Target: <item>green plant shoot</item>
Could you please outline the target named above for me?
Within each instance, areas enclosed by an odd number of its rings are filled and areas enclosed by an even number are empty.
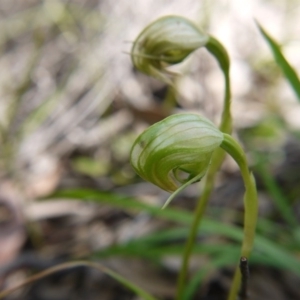
[[[230,68],[230,61],[226,50],[217,39],[205,33],[189,20],[179,16],[166,16],[153,22],[144,29],[137,38],[132,48],[131,55],[134,66],[139,70],[164,82],[174,87],[174,74],[167,67],[181,62],[189,55],[200,47],[206,48],[217,60],[225,80],[223,112],[219,131],[208,119],[192,114],[181,114],[170,117],[152,126],[138,137],[132,148],[131,155],[131,162],[134,169],[140,176],[167,191],[173,192],[164,205],[164,209],[176,195],[187,186],[199,180],[206,174],[204,188],[195,210],[194,217],[183,255],[181,268],[177,286],[177,300],[182,300],[189,260],[198,230],[199,225],[203,217],[214,184],[215,176],[223,161],[226,150],[237,162],[241,170],[246,189],[245,198],[245,215],[244,238],[241,255],[248,258],[253,242],[256,223],[257,207],[257,200],[255,182],[248,170],[246,158],[241,148],[229,135],[232,129],[230,78],[229,74]],[[240,275],[237,267],[228,299],[235,300],[240,283]]]
[[[131,153],[131,163],[136,172],[143,178],[168,191],[175,191],[167,201],[169,203],[173,196],[185,186],[201,179],[207,171],[213,152],[220,147],[230,154],[237,163],[241,171],[246,190],[244,198],[245,207],[244,230],[244,237],[242,245],[241,256],[248,258],[252,249],[254,239],[257,215],[257,196],[255,182],[253,177],[249,172],[246,157],[241,147],[230,135],[223,133],[213,125],[210,121],[203,117],[195,114],[175,114],[151,126],[138,137],[133,145]],[[240,284],[240,273],[236,271],[230,295],[228,299],[232,300],[236,298]]]

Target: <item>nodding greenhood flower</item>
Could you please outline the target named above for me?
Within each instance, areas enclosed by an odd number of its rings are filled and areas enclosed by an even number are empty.
[[[146,27],[137,38],[133,45],[131,52],[131,57],[134,65],[138,70],[163,81],[170,84],[171,82],[169,77],[172,73],[165,68],[168,66],[182,62],[190,53],[199,48],[206,45],[209,39],[209,36],[205,34],[194,24],[185,18],[178,16],[167,16],[158,19]]]
[[[144,179],[156,185],[169,192],[172,192],[178,189],[187,182],[200,180],[205,174],[209,165],[213,151],[219,147],[223,140],[223,133],[216,128],[214,124],[202,116],[194,114],[175,114],[151,126],[142,133],[136,140],[132,147],[131,154],[131,163],[136,172]]]

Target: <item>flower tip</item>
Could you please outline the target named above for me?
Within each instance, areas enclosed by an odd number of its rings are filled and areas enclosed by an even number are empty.
[[[182,62],[187,56],[197,49],[206,45],[209,39],[209,36],[203,33],[197,26],[187,19],[180,16],[167,16],[158,19],[146,27],[137,38],[133,45],[131,53],[132,60],[135,67],[142,72],[166,82],[172,73],[166,69],[168,66]]]

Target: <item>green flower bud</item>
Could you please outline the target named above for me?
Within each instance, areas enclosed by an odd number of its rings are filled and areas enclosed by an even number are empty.
[[[165,68],[165,67],[182,62],[190,53],[199,48],[206,45],[209,39],[209,36],[204,34],[197,26],[185,18],[178,16],[167,16],[158,19],[146,27],[137,38],[133,45],[131,53],[132,60],[135,67],[142,72],[168,83],[170,83],[169,75],[173,74]]]
[[[209,165],[213,151],[220,146],[223,140],[223,133],[218,130],[210,121],[200,115],[192,114],[175,114],[151,126],[138,137],[133,145],[131,152],[131,163],[136,172],[144,179],[158,186],[167,191],[172,192],[178,189],[180,186],[194,178],[201,179],[205,174]]]

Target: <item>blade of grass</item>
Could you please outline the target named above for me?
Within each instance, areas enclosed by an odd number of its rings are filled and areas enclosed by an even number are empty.
[[[257,155],[258,159],[258,162],[255,167],[258,171],[263,181],[263,182],[269,193],[272,197],[274,203],[278,211],[282,216],[287,223],[288,224],[293,228],[293,227],[297,226],[297,221],[289,204],[289,201],[285,196],[270,173],[267,169],[266,164],[259,155]]]
[[[182,250],[182,245],[177,243],[187,238],[188,228],[184,227],[185,228],[178,228],[165,230],[148,235],[148,236],[139,238],[120,245],[115,245],[95,253],[95,257],[100,258],[104,258],[108,256],[119,255],[130,255],[146,256],[150,258],[157,258],[164,255],[172,254],[176,254],[180,255]],[[285,262],[278,264],[276,259],[278,259],[280,255],[283,255],[281,262],[287,255],[292,256],[286,250],[277,246],[277,250],[271,252],[271,257],[266,250],[270,249],[276,243],[270,243],[263,238],[256,243],[257,249],[254,253],[251,260],[279,267],[283,266],[287,269],[295,270],[290,268],[291,264],[289,261],[286,265]],[[199,244],[195,246],[194,253],[204,253],[212,255],[218,255],[222,253],[234,253],[232,258],[238,257],[240,239],[234,239],[235,243],[231,242],[227,244],[226,243],[210,244]],[[199,229],[198,234],[203,234],[203,232]],[[232,238],[232,235],[226,236]],[[219,224],[219,226],[223,226],[223,224]],[[176,244],[172,245],[175,241]]]
[[[183,224],[190,224],[192,215],[191,213],[178,210],[174,209],[166,209],[162,210],[161,208],[146,204],[135,199],[134,198],[107,192],[101,192],[93,190],[87,189],[73,189],[71,190],[67,190],[56,192],[51,198],[59,197],[70,198],[89,201],[94,201],[103,203],[111,206],[116,207],[127,210],[136,211],[144,211],[152,215],[168,220]]]
[[[264,237],[257,234],[255,239],[254,248],[257,251],[261,251],[264,255],[269,256],[269,259],[272,259],[278,268],[284,268],[288,269],[296,274],[300,277],[300,262],[293,254],[288,251],[283,247],[272,241]],[[238,241],[242,241],[242,232],[241,228],[235,227],[230,225],[224,224],[221,225],[216,222],[212,222],[209,219],[209,227],[206,219],[205,225],[207,226],[203,226],[203,231],[207,233],[215,234],[217,233],[229,237]]]
[[[279,45],[267,32],[256,20],[256,23],[265,40],[266,40],[272,51],[276,62],[284,74],[288,81],[292,87],[299,101],[300,101],[300,82],[298,76],[296,72],[283,55]]]
[[[263,236],[272,236],[272,240],[279,240],[284,242],[285,248],[291,250],[298,246],[299,248],[299,244],[294,238],[294,229],[286,226],[280,222],[276,221],[272,221],[271,219],[263,218],[261,216],[257,223],[257,233]],[[239,223],[241,223],[243,218],[243,213],[239,211],[235,211],[235,210],[223,207],[210,207],[207,216],[216,219],[221,219],[223,215],[229,215],[234,216],[235,220]]]
[[[137,240],[123,245],[116,245],[100,251],[92,255],[92,258],[105,258],[113,256],[126,256],[133,257],[135,256],[144,257],[156,260],[165,256],[174,255],[181,256],[183,249],[183,245],[167,245],[145,244],[141,240]],[[219,244],[200,244],[196,245],[193,249],[193,253],[197,254],[220,255],[223,253],[228,253],[232,255],[232,259],[230,261],[235,261],[239,254],[239,244],[227,244],[221,243]],[[230,262],[227,263],[230,265]]]
[[[188,283],[183,296],[183,300],[188,300],[193,299],[193,296],[201,283],[204,280],[208,273],[212,272],[216,269],[222,268],[229,265],[229,264],[233,264],[236,263],[236,257],[233,261],[232,259],[232,255],[224,254],[226,255],[223,254],[213,260],[212,260],[197,272],[196,273]],[[237,253],[234,253],[238,255],[240,251],[241,250],[237,248]]]
[[[113,246],[94,254],[92,257],[100,258],[104,258],[117,255],[121,256],[140,257],[151,259],[158,262],[165,256],[174,255],[180,256],[183,250],[183,245],[176,244],[171,245],[176,241],[185,239],[188,233],[188,228],[176,228],[166,230],[156,233],[131,241],[126,244]],[[194,254],[208,255],[209,259],[209,264],[201,268],[192,278],[186,288],[183,299],[189,300],[209,272],[221,267],[230,266],[236,262],[236,258],[239,257],[240,251],[239,243],[229,244],[222,243],[216,244],[203,244],[196,244],[192,252]],[[264,252],[254,251],[251,257],[251,264],[261,264],[276,267],[281,269],[295,271],[290,269],[291,263],[285,264],[284,260],[286,258],[282,256],[281,263],[277,263],[277,258]],[[199,229],[198,234],[203,232]],[[270,247],[274,245],[266,245]]]
[[[192,221],[192,213],[182,211],[173,208],[169,208],[162,210],[158,207],[142,203],[133,198],[106,192],[102,192],[85,189],[71,190],[58,192],[53,196],[77,199],[95,201],[127,210],[134,211],[143,211],[147,212],[151,215],[167,220],[187,225],[190,225]],[[277,268],[285,268],[300,276],[300,261],[290,252],[283,247],[272,241],[257,234],[255,241],[255,250],[260,252],[267,257],[268,260],[272,260]],[[205,217],[202,224],[202,233],[207,234],[215,235],[217,234],[231,239],[240,243],[243,238],[243,229],[236,226],[221,223]]]
[[[232,251],[237,251],[234,253],[235,257],[230,253],[223,253],[222,251],[212,259],[202,268],[197,272],[194,275],[189,282],[185,290],[183,300],[189,300],[194,299],[193,296],[203,281],[207,276],[207,274],[215,270],[222,268],[227,267],[236,263],[236,258],[240,252],[237,246],[236,249],[232,249]],[[265,255],[262,253],[256,251],[251,254],[251,265],[260,264],[266,265],[272,267],[278,267],[275,261],[267,255]],[[281,266],[281,269],[286,270],[285,267]]]
[[[2,299],[16,290],[33,282],[57,272],[70,268],[79,267],[83,266],[93,268],[98,270],[108,275],[132,291],[143,299],[148,300],[158,300],[158,299],[149,294],[122,276],[107,268],[98,263],[86,261],[77,261],[71,262],[63,263],[45,270],[28,278],[19,284],[18,284],[11,288],[4,290],[0,292],[0,299]]]

